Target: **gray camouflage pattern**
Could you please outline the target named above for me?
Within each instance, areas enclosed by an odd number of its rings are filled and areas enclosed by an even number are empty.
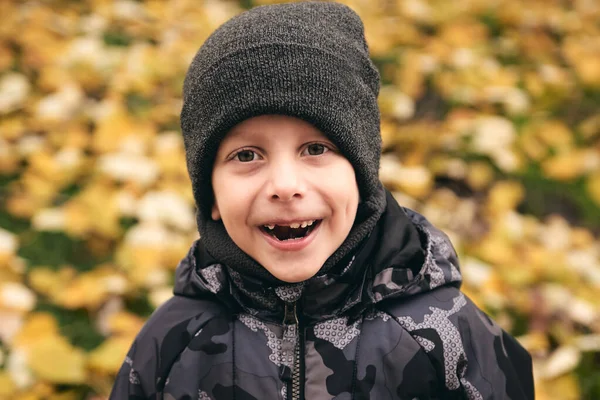
[[[318,276],[302,284],[267,288],[217,263],[206,266],[196,265],[195,244],[178,267],[175,295],[152,315],[133,344],[115,382],[111,399],[193,399],[206,400],[287,399],[289,392],[290,374],[294,366],[294,349],[301,344],[302,399],[471,399],[534,399],[530,357],[517,341],[501,329],[459,290],[461,278],[457,256],[446,235],[417,213],[388,205],[385,235],[375,258],[353,257],[339,275]],[[423,240],[424,263],[417,269],[394,265],[393,224],[409,220],[417,227]],[[286,303],[297,302],[302,311],[300,325],[282,323]]]

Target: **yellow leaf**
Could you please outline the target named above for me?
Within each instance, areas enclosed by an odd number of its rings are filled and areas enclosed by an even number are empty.
[[[485,305],[483,300],[479,294],[479,292],[477,291],[472,290],[470,286],[466,285],[461,286],[461,290],[474,304],[480,308],[485,308]]]
[[[117,150],[123,138],[135,130],[135,125],[127,116],[124,112],[117,112],[113,115],[99,121],[97,129],[93,136],[93,146],[96,151],[100,153],[105,153]]]
[[[546,333],[537,331],[533,331],[519,337],[518,339],[521,344],[531,353],[536,353],[545,352],[549,349],[550,345],[548,337]]]
[[[583,121],[578,125],[578,129],[584,138],[589,140],[600,135],[600,114],[596,114],[588,118]]]
[[[20,218],[27,219],[31,218],[36,211],[42,207],[44,202],[40,199],[28,193],[19,193],[14,195],[10,196],[6,202],[6,210],[12,215]]]
[[[44,398],[33,392],[31,392],[27,391],[29,392],[19,393],[18,395],[18,399],[21,400],[45,400]]]
[[[27,127],[22,119],[17,117],[9,117],[0,121],[0,137],[9,140],[14,140],[18,139],[27,131]]]
[[[46,382],[38,382],[29,390],[39,396],[39,398],[46,399],[48,398],[54,394],[54,386]]]
[[[595,203],[600,207],[600,173],[596,173],[589,176],[586,182],[586,187],[589,194]]]
[[[37,82],[37,85],[40,90],[47,92],[52,92],[60,90],[62,84],[70,78],[68,71],[56,65],[48,65],[40,70],[40,76]]]
[[[535,282],[537,277],[536,271],[532,269],[525,265],[523,265],[519,268],[515,268],[515,264],[511,264],[500,268],[502,272],[501,275],[505,283],[513,287],[524,287]]]
[[[394,82],[401,92],[413,99],[418,98],[421,96],[424,90],[425,75],[422,66],[421,55],[415,52],[408,52],[403,58],[402,67],[398,68],[394,78]]]
[[[584,84],[594,87],[600,87],[600,54],[588,54],[587,56],[577,60],[577,63],[575,64],[575,68],[579,76]]]
[[[547,155],[548,151],[547,145],[540,140],[533,132],[525,130],[520,137],[519,140],[520,145],[525,154],[532,160],[539,161]]]
[[[60,173],[59,167],[50,151],[40,151],[34,156],[29,158],[30,167],[31,171],[35,172],[36,175],[40,175],[47,179],[57,183],[61,180],[59,179]]]
[[[158,139],[156,145],[154,153],[154,159],[164,175],[176,177],[179,176],[188,179],[185,161],[185,153],[183,149],[182,142],[180,138],[170,134],[163,134],[157,137],[163,139]]]
[[[74,279],[74,281],[66,287],[59,293],[55,294],[55,300],[57,304],[69,309],[80,308],[84,307],[92,309],[96,309],[108,298],[109,294],[104,286],[98,282],[98,278],[93,275],[87,274],[83,274]]]
[[[399,120],[406,120],[411,118],[414,114],[415,110],[415,106],[414,102],[410,97],[393,87],[388,86],[384,86],[380,92],[379,101],[379,105],[382,113],[392,118]]]
[[[482,162],[472,162],[468,167],[467,178],[466,178],[469,185],[475,190],[480,190],[484,189],[489,186],[492,182],[494,178],[494,172],[488,163]]]
[[[179,264],[179,262],[189,250],[189,245],[190,241],[182,239],[177,241],[173,240],[170,244],[169,242],[169,247],[165,248],[163,254],[163,265],[174,272]]]
[[[43,267],[37,267],[32,269],[28,276],[30,286],[36,291],[47,296],[53,296],[54,293],[60,291],[66,283],[63,276],[49,268]]]
[[[545,161],[541,165],[544,175],[550,178],[565,181],[572,180],[584,174],[585,170],[585,158],[581,151],[572,151],[571,152],[559,154]]]
[[[58,328],[58,324],[55,318],[50,313],[37,312],[29,315],[20,332],[15,337],[13,344],[16,347],[27,347],[44,338],[58,336],[59,333]]]
[[[9,47],[7,43],[6,45],[0,45],[0,70],[7,71],[11,66],[13,62],[13,56],[12,51]]]
[[[536,385],[536,399],[545,399],[552,400],[556,399],[565,400],[580,400],[581,396],[577,377],[572,374],[568,374],[551,380],[545,380],[541,383]]]
[[[116,374],[120,368],[123,362],[123,360],[132,342],[132,338],[126,337],[114,337],[105,341],[97,348],[89,354],[88,366],[93,369],[104,374]]]
[[[387,21],[380,17],[378,18],[365,19],[365,36],[370,44],[369,46],[370,54],[374,56],[382,56],[389,53],[393,48],[395,43],[391,34],[394,30],[390,26],[390,22],[393,24],[394,21]]]
[[[60,147],[78,149],[84,150],[89,145],[91,138],[85,127],[77,123],[72,123],[69,127],[52,131],[48,136],[49,139],[55,146]]]
[[[0,157],[0,174],[7,176],[16,173],[20,168],[20,161],[18,158],[16,150],[11,149],[10,146],[3,142],[0,142],[0,144],[7,147],[7,151],[2,153],[2,157]]]
[[[29,354],[28,361],[29,366],[35,375],[39,378],[57,384],[79,384],[84,383],[86,379],[85,362],[85,355],[83,351],[70,345],[64,338],[57,336],[45,337],[32,344],[28,349]]]
[[[443,26],[440,33],[440,38],[449,44],[455,47],[472,47],[480,43],[485,42],[488,33],[485,25],[473,20],[461,20],[455,19]]]
[[[66,222],[65,231],[70,235],[77,237],[83,236],[91,230],[92,224],[92,218],[94,217],[84,205],[75,201],[70,201],[65,207],[65,212]]]
[[[496,183],[490,191],[487,207],[489,212],[493,215],[497,215],[515,209],[522,200],[525,193],[523,186],[519,182],[501,181]]]
[[[595,239],[593,235],[590,231],[584,228],[574,227],[571,230],[571,236],[572,246],[575,248],[586,248],[591,246],[595,243]]]
[[[26,192],[34,198],[38,204],[46,204],[52,200],[59,189],[58,183],[31,171],[27,171],[22,175],[21,182]]]
[[[483,260],[496,265],[510,265],[517,261],[516,256],[510,243],[503,239],[497,236],[488,236],[480,242],[476,250],[476,254]]]
[[[556,120],[550,120],[552,121],[547,121],[537,127],[536,132],[537,135],[543,142],[552,147],[563,150],[571,145],[572,145],[574,137],[572,132],[564,122]]]
[[[10,377],[8,373],[0,372],[0,399],[8,399],[13,398],[16,391],[16,387],[15,384]]]
[[[144,320],[138,316],[128,312],[122,311],[116,313],[109,318],[109,324],[111,333],[117,335],[134,337],[139,331],[142,327],[144,323]]]
[[[57,393],[56,393],[47,397],[47,400],[77,400],[81,399],[81,394],[74,390],[70,390],[72,391],[68,391]]]
[[[538,270],[545,269],[550,261],[551,253],[547,249],[540,245],[536,244],[528,243],[524,248],[522,253],[523,255],[523,261],[532,268],[534,268]]]
[[[402,191],[408,195],[415,198],[423,198],[429,194],[430,194],[434,184],[433,177],[429,171],[429,170],[422,166],[416,166],[412,167],[402,167],[403,173],[397,177],[397,187]]]

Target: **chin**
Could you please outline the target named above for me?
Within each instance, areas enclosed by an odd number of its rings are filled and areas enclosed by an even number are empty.
[[[315,273],[304,273],[306,274],[298,273],[282,273],[274,274],[272,273],[276,278],[284,282],[289,283],[297,283],[305,281],[311,278],[315,275],[317,271],[313,272]]]
[[[288,283],[297,283],[305,281],[315,276],[320,269],[320,267],[315,267],[307,268],[304,266],[299,266],[291,265],[287,269],[271,268],[265,267],[273,276],[282,281]]]
[[[305,281],[311,277],[298,277],[280,276],[276,277],[276,278],[283,282],[291,284],[299,283]]]

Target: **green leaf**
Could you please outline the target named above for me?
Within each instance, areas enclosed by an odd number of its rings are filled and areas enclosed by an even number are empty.
[[[87,310],[67,310],[47,302],[42,301],[36,306],[36,311],[51,313],[57,319],[61,334],[65,336],[71,344],[87,351],[94,349],[104,341],[104,337],[97,331],[93,320]]]
[[[17,254],[27,260],[30,267],[37,265],[41,265],[58,268],[66,264],[71,265],[80,271],[85,271],[93,269],[98,264],[104,260],[97,260],[87,248],[85,242],[79,239],[71,238],[62,232],[29,231],[21,235],[21,245]]]
[[[132,312],[138,315],[146,318],[154,311],[154,307],[149,301],[148,292],[144,290],[132,297],[125,298],[125,307]]]
[[[103,36],[104,43],[109,46],[114,46],[125,47],[130,45],[132,41],[131,37],[122,31],[118,30],[110,30],[105,32]]]
[[[591,352],[587,353],[584,353],[580,363],[576,371],[580,384],[582,399],[600,399],[600,352]]]
[[[7,230],[15,234],[19,234],[25,231],[30,228],[30,224],[28,220],[17,218],[5,211],[5,208],[0,203],[0,228]]]
[[[126,95],[125,101],[128,109],[131,114],[137,116],[144,116],[148,114],[151,110],[152,106],[152,101],[149,99],[135,92],[131,92]]]

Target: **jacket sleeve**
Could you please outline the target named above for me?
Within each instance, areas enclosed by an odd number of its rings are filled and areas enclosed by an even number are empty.
[[[198,330],[219,311],[217,307],[206,301],[192,299],[176,295],[158,308],[151,316],[138,334],[129,351],[116,377],[109,400],[136,400],[157,398],[163,389],[172,366]]]
[[[519,344],[517,340],[502,329],[482,311],[477,308],[465,295],[466,305],[458,317],[458,325],[462,340],[466,359],[464,363],[458,365],[457,372],[463,397],[470,400],[489,399],[534,400],[534,386],[532,360],[528,352]]]
[[[132,345],[117,375],[110,395],[109,400],[123,400],[146,399],[156,392],[153,382],[158,370],[157,365],[158,355],[153,349],[149,348],[144,351],[139,346],[141,342],[138,337]]]

